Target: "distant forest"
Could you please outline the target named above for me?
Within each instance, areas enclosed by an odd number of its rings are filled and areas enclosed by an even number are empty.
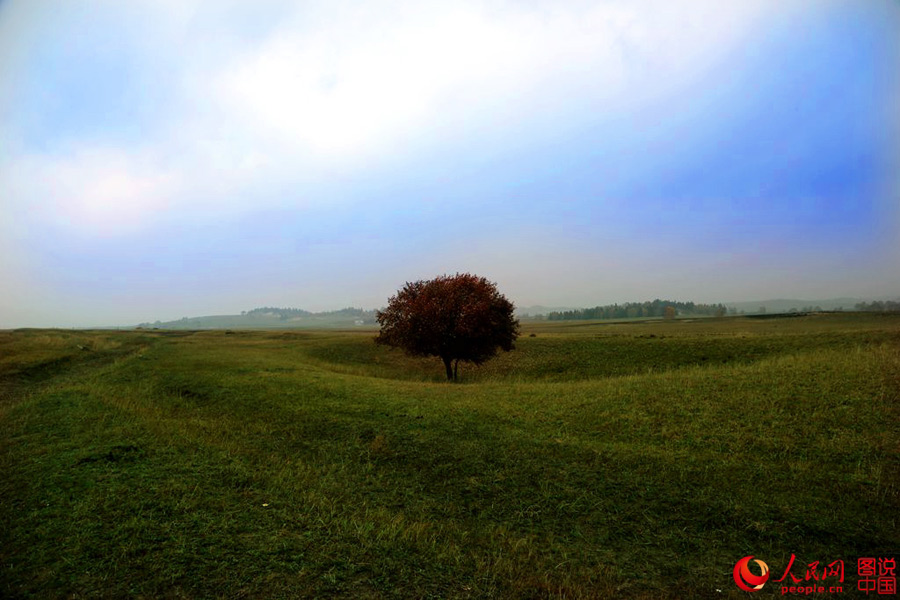
[[[855,305],[855,309],[859,311],[876,312],[889,312],[900,311],[900,301],[874,301],[870,303],[862,302]]]
[[[615,319],[647,317],[666,317],[666,307],[671,307],[677,315],[716,316],[724,316],[729,311],[724,304],[707,304],[655,299],[657,300],[634,303],[615,304],[582,309],[550,312],[547,316],[547,320],[592,320]]]

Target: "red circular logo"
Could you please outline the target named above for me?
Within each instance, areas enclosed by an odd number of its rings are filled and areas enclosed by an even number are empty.
[[[739,588],[745,591],[752,592],[760,590],[769,578],[769,568],[766,563],[758,559],[753,561],[761,568],[761,575],[754,575],[749,568],[749,562],[753,559],[753,555],[749,555],[739,560],[735,565],[733,573],[734,579]]]

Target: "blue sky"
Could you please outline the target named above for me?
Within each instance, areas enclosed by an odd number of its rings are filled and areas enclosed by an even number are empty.
[[[705,301],[900,295],[900,3],[886,1],[673,1],[400,3],[396,2],[58,2],[6,0],[0,3],[0,278],[7,291],[0,300],[0,327],[117,324],[246,310],[264,304],[323,310],[347,306],[378,307],[406,281],[465,270],[489,277],[518,305],[582,306],[665,297]]]

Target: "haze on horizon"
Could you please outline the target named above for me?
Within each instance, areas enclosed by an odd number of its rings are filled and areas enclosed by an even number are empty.
[[[379,308],[406,281],[465,271],[488,277],[517,305],[584,306],[666,297],[703,302],[900,295],[900,4],[889,0],[756,1],[454,2],[274,2],[0,0],[0,327],[123,324],[238,312],[260,306],[290,306],[315,311],[352,306]]]

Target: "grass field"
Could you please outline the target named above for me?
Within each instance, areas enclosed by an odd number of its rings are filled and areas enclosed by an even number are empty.
[[[196,332],[19,330],[0,333],[0,597],[269,598],[324,597],[472,598],[743,597],[731,577],[735,562],[750,553],[767,561],[777,579],[795,553],[794,574],[802,578],[807,562],[845,560],[847,597],[856,597],[856,557],[897,555],[900,542],[900,315],[824,314],[787,319],[726,318],[681,322],[527,324],[515,350],[478,368],[460,365],[460,383],[446,384],[439,359],[413,359],[372,343],[373,331]],[[769,583],[756,597],[779,595],[779,584]]]

